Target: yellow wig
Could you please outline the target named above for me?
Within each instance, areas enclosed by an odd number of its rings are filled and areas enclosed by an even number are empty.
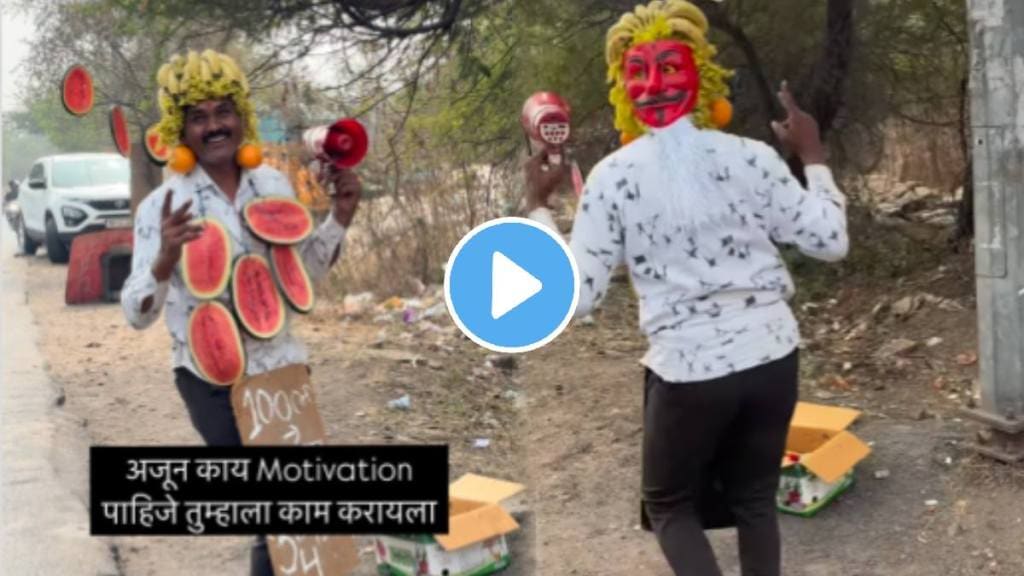
[[[200,54],[191,50],[184,56],[176,55],[159,69],[157,76],[159,90],[158,99],[161,115],[158,125],[158,131],[165,144],[172,147],[179,142],[184,125],[185,108],[207,100],[231,98],[242,120],[244,128],[243,141],[253,144],[258,143],[258,122],[249,95],[249,84],[244,74],[233,59],[229,56],[207,49]]]
[[[700,76],[700,87],[697,104],[691,115],[695,124],[702,128],[714,127],[711,117],[711,106],[716,101],[726,99],[730,93],[726,81],[733,74],[712,61],[717,52],[714,46],[709,43],[706,37],[709,26],[706,17],[699,8],[685,0],[655,0],[646,5],[639,5],[631,12],[624,14],[615,25],[608,30],[606,41],[606,60],[608,68],[608,80],[611,85],[609,99],[615,110],[615,128],[620,131],[625,142],[646,133],[647,127],[636,118],[632,102],[627,95],[622,63],[624,53],[634,45],[666,39],[680,40],[691,48]]]

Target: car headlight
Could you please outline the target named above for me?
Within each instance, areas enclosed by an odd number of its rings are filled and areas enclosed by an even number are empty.
[[[87,215],[84,211],[78,208],[70,206],[63,206],[60,211],[67,226],[75,226],[84,221]]]

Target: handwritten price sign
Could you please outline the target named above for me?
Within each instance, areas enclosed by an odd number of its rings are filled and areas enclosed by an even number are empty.
[[[325,427],[317,407],[315,394],[306,367],[302,365],[290,365],[273,371],[247,378],[232,387],[232,404],[244,445],[323,445],[326,437]]]
[[[247,446],[294,445],[324,445],[326,441],[326,429],[316,403],[316,397],[306,366],[296,364],[244,379],[232,387],[231,400],[243,444]],[[357,548],[352,538],[336,536],[268,536],[267,541],[276,576],[340,576],[349,574],[359,563]]]

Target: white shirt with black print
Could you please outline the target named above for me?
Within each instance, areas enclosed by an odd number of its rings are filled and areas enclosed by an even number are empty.
[[[604,298],[613,269],[625,262],[640,302],[640,326],[650,344],[642,363],[668,382],[688,382],[712,379],[780,359],[794,350],[800,339],[797,323],[787,303],[794,293],[794,284],[775,244],[794,244],[805,254],[825,261],[836,261],[847,255],[846,202],[826,165],[806,166],[808,189],[802,186],[779,155],[767,144],[718,131],[697,129],[687,117],[649,133],[603,159],[590,174],[575,217],[570,245],[579,268],[581,284],[577,317],[585,316]],[[555,227],[549,211],[539,207],[529,217]]]
[[[135,217],[132,271],[121,292],[121,303],[129,324],[137,329],[145,329],[154,323],[166,306],[165,320],[172,339],[172,364],[174,368],[183,367],[200,376],[193,363],[187,344],[187,324],[190,313],[200,302],[184,286],[178,266],[168,281],[158,282],[152,273],[152,266],[158,255],[161,242],[162,208],[166,194],[172,193],[172,210],[192,199],[190,211],[195,218],[211,217],[223,224],[232,241],[232,263],[240,254],[255,253],[270,259],[270,246],[252,235],[243,223],[241,213],[246,203],[255,198],[273,196],[294,198],[295,194],[286,177],[275,169],[265,166],[242,171],[239,188],[233,203],[198,165],[190,174],[174,177],[152,192],[139,206]],[[306,363],[307,350],[290,332],[291,311],[286,305],[287,323],[285,327],[274,339],[262,340],[249,337],[241,328],[247,363],[246,375],[260,374],[292,363]],[[311,280],[315,282],[326,275],[335,251],[342,243],[346,230],[330,215],[298,249]],[[230,289],[217,299],[230,308]],[[149,311],[142,313],[142,303],[148,297],[154,297]]]

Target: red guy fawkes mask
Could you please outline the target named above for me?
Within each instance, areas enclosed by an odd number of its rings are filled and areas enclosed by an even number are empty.
[[[665,127],[691,112],[697,104],[699,89],[699,73],[690,47],[678,40],[660,40],[639,44],[626,51],[623,58],[623,68],[626,92],[633,104],[637,118],[646,125],[657,128]]]

